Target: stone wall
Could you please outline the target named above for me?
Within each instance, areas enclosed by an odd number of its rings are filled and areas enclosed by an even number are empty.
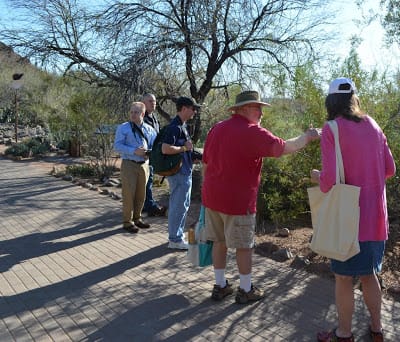
[[[47,130],[40,126],[32,127],[22,126],[18,126],[18,141],[28,138],[35,138],[33,137],[44,138],[50,134]],[[8,124],[0,123],[0,144],[11,145],[11,143],[15,142],[15,126],[12,124]]]

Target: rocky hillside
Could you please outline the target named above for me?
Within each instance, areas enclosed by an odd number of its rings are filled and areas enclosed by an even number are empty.
[[[1,71],[1,66],[7,65],[20,64],[30,64],[29,59],[25,58],[14,52],[12,48],[1,42],[0,43],[0,69]]]

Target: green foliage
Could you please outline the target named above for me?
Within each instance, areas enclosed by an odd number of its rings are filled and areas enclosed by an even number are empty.
[[[41,140],[34,138],[27,140],[26,144],[31,152],[31,153],[33,156],[45,154],[45,153],[49,152],[50,148],[50,145],[47,140],[42,142]]]
[[[46,141],[42,142],[42,141],[36,138],[31,138],[33,139],[26,140],[22,142],[14,144],[10,147],[5,150],[5,154],[7,154],[15,156],[19,156],[24,158],[33,156],[42,155],[50,151],[50,144]]]
[[[115,154],[113,150],[114,134],[115,128],[111,126],[108,129],[104,130],[103,127],[98,127],[96,132],[88,142],[88,152],[91,164],[95,169],[99,179],[112,176],[116,169],[116,165],[117,159]]]
[[[92,165],[86,164],[76,164],[74,165],[68,165],[66,168],[66,173],[73,176],[78,177],[76,176],[85,177],[92,177],[96,175],[96,170]]]
[[[290,221],[295,218],[301,213],[307,210],[306,205],[306,199],[304,193],[304,186],[305,170],[297,167],[293,169],[291,164],[285,160],[265,159],[263,169],[262,185],[259,190],[260,194],[258,201],[258,217],[264,219],[278,223],[282,223]]]
[[[381,5],[386,5],[386,13],[383,20],[383,25],[386,31],[388,44],[395,42],[400,43],[400,1],[396,0],[381,0]]]
[[[319,142],[317,141],[309,144],[305,149],[294,154],[275,159],[269,158],[264,159],[261,182],[259,192],[257,212],[258,210],[258,221],[271,221],[278,224],[286,223],[292,221],[305,213],[309,210],[306,188],[311,185],[309,178],[310,170],[314,168],[320,168],[320,161]],[[286,139],[300,134],[296,129],[292,128],[281,134],[278,135]],[[275,131],[283,131],[283,129],[279,129]],[[275,118],[278,123],[279,119]]]
[[[322,127],[326,120],[326,112],[324,104],[326,94],[321,89],[321,84],[326,84],[325,89],[330,81],[339,76],[351,77],[356,83],[361,103],[361,108],[376,120],[383,130],[385,134],[397,165],[400,165],[400,83],[399,78],[391,80],[385,74],[379,75],[377,71],[367,72],[362,69],[360,61],[353,47],[348,58],[334,70],[326,81],[322,81],[311,64],[295,69],[294,77],[290,82],[282,77],[282,73],[278,73],[278,80],[273,84],[284,89],[275,89],[277,95],[291,94],[290,97],[277,96],[272,101],[272,108],[267,108],[261,124],[276,135],[286,139],[298,136],[311,124],[315,127]],[[306,188],[313,185],[309,182],[309,174],[311,169],[321,169],[319,142],[313,142],[303,150],[295,154],[277,159],[266,158],[264,162],[258,200],[258,222],[264,221],[271,221],[276,224],[287,223],[302,214],[309,211]],[[394,217],[400,217],[400,176],[387,180],[387,197],[389,216]]]
[[[23,143],[19,143],[11,146],[5,150],[5,154],[8,155],[18,156],[23,157],[25,158],[29,156],[29,149],[27,145]]]

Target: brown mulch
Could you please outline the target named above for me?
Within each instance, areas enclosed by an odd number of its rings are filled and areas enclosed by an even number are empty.
[[[298,226],[289,228],[290,233],[288,237],[283,237],[279,236],[278,229],[273,232],[259,235],[256,238],[256,244],[255,253],[273,259],[277,260],[295,268],[301,267],[306,271],[324,277],[334,279],[333,275],[330,269],[329,259],[315,254],[309,247],[309,242],[312,235],[312,229],[309,225]],[[391,233],[387,242],[382,272],[380,276],[384,291],[384,296],[396,301],[400,301],[400,221],[398,220],[390,223],[390,229]],[[279,260],[273,253],[278,250],[284,248],[290,250],[291,254],[308,260],[309,264],[306,265],[297,263],[295,258],[283,261]]]

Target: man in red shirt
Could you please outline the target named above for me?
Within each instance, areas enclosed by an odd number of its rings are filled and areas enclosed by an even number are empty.
[[[213,263],[216,282],[212,292],[212,298],[217,301],[233,293],[232,285],[227,282],[225,275],[227,248],[236,248],[236,259],[240,277],[240,285],[235,299],[237,303],[245,303],[258,300],[264,297],[264,293],[255,287],[251,282],[252,254],[254,242],[256,203],[263,157],[277,157],[298,151],[307,145],[311,140],[320,138],[320,129],[310,128],[300,136],[286,141],[274,135],[260,125],[262,107],[270,105],[261,101],[259,94],[255,91],[244,91],[237,96],[235,105],[229,108],[233,113],[232,117],[215,125],[210,131],[205,142],[203,157],[204,180],[202,190],[202,200],[206,210],[206,224],[207,238],[213,241]]]

